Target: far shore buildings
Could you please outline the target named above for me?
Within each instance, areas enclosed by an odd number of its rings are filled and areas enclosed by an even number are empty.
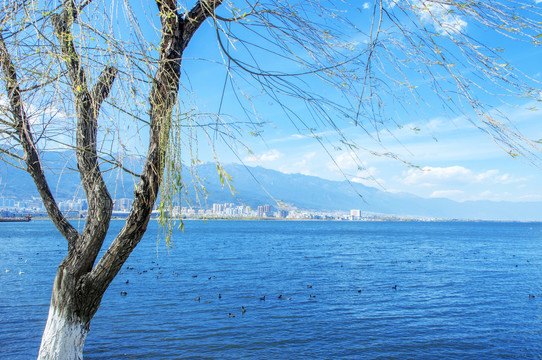
[[[174,206],[169,214],[176,218],[262,218],[310,220],[364,220],[361,209],[352,209],[349,213],[344,211],[326,211],[297,209],[295,206],[286,204],[274,207],[269,204],[260,205],[253,209],[249,206],[232,203],[215,203],[208,207],[202,207]],[[30,214],[34,216],[44,217],[48,216],[39,197],[26,200],[0,197],[0,211],[7,214]],[[85,199],[64,199],[59,202],[59,207],[66,216],[81,218],[87,216],[88,204]],[[127,198],[114,199],[113,217],[122,218],[127,217],[133,204],[133,199]]]
[[[257,211],[257,216],[260,217],[272,217],[271,208],[271,206],[267,204],[266,205],[260,206],[258,206]]]

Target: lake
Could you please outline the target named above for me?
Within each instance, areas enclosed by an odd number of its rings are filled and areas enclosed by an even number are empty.
[[[328,222],[306,221],[185,221],[185,233],[176,230],[173,237],[174,247],[169,250],[159,238],[159,226],[152,221],[144,238],[104,296],[100,310],[93,319],[85,347],[85,359],[489,359],[542,359],[542,223],[452,222]],[[68,246],[50,222],[37,220],[29,223],[0,223],[0,359],[36,359],[47,316],[53,279]],[[110,229],[117,232],[123,222],[113,221]]]

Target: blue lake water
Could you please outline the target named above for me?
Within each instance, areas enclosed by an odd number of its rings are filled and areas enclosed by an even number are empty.
[[[108,290],[92,323],[85,347],[85,359],[451,359],[542,359],[542,223],[305,222],[253,221],[186,221],[185,233],[175,232],[173,249],[167,249],[162,241],[158,244],[158,225],[151,222],[148,232]],[[52,282],[67,245],[49,221],[33,221],[29,223],[0,223],[0,359],[29,359],[36,358],[48,311]],[[114,221],[110,230],[118,230],[123,223]]]

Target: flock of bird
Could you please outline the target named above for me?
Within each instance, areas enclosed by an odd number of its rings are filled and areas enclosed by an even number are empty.
[[[260,302],[268,301],[271,299],[289,301],[293,300],[291,296],[287,296],[280,294],[275,297],[271,297],[271,298],[267,295],[259,296],[258,298]],[[141,275],[150,271],[158,270],[157,275],[155,275],[155,278],[160,279],[162,272],[159,270],[163,269],[156,263],[153,260],[152,262],[154,266],[147,270],[137,271],[138,275]],[[241,307],[241,314],[243,315],[247,312],[247,308],[243,305]],[[233,318],[237,316],[234,313],[230,312],[226,314],[228,318]],[[316,300],[316,295],[309,293],[308,295],[310,300]],[[194,297],[194,301],[199,302],[203,301],[201,296]],[[121,291],[120,294],[121,296],[125,296],[129,295],[127,291]],[[125,269],[128,270],[135,270],[135,268],[131,266],[126,266]],[[218,300],[221,300],[223,296],[221,292],[217,294]],[[182,275],[178,272],[174,271],[171,273],[175,276],[179,276]],[[313,285],[307,283],[306,288],[309,289],[313,289]],[[398,290],[398,285],[394,284],[391,288],[393,290]],[[215,276],[209,276],[207,280],[212,280],[218,278]],[[364,291],[361,289],[356,289],[357,293],[360,294]],[[191,275],[192,278],[198,278],[198,275]],[[529,294],[529,298],[534,298],[534,295]],[[125,283],[129,284],[131,280],[126,280]],[[211,302],[211,300],[207,300],[206,302]]]
[[[284,296],[283,294],[279,294],[275,299],[282,300],[291,301],[293,297],[289,296]],[[150,268],[149,271],[152,271],[157,269],[160,270],[162,269],[153,261],[152,263],[156,265]],[[260,302],[264,302],[270,298],[265,295],[259,297]],[[243,304],[241,307],[241,314],[243,315],[248,311]],[[535,299],[536,295],[528,293],[528,298],[531,300]],[[128,292],[124,290],[120,292],[120,296],[127,296]],[[230,318],[234,318],[236,315],[230,312],[226,315]],[[148,272],[147,270],[143,270],[138,272],[138,276]],[[128,270],[135,270],[135,268],[131,266],[126,266],[125,269]],[[154,277],[160,279],[162,272],[158,270],[158,274]],[[398,290],[398,285],[394,284],[390,289]],[[317,295],[309,294],[309,299],[315,299]],[[199,296],[193,299],[199,303],[201,300],[201,296]],[[209,276],[208,280],[216,279],[216,276]],[[311,289],[314,287],[308,283],[307,289]],[[220,292],[218,295],[218,300],[222,299],[222,295]],[[8,268],[5,271],[6,275],[11,272]],[[173,272],[173,275],[177,276],[181,275],[177,272]],[[362,293],[363,289],[357,289],[357,293]],[[22,275],[25,273],[23,271],[19,271],[18,275]],[[192,278],[197,278],[199,275],[192,275]],[[129,284],[131,282],[126,279],[125,284]],[[519,265],[515,265],[516,268]]]

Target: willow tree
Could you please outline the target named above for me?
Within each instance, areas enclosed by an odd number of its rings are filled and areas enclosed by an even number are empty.
[[[68,243],[68,252],[58,269],[54,284],[48,320],[43,335],[39,358],[46,359],[69,359],[82,358],[84,341],[92,318],[98,309],[103,294],[143,235],[148,224],[161,182],[173,108],[176,102],[180,78],[180,67],[182,55],[194,33],[205,19],[211,15],[220,1],[199,1],[188,13],[179,15],[175,1],[158,1],[162,35],[158,59],[149,96],[149,120],[150,134],[147,155],[134,196],[134,203],[125,225],[102,257],[96,261],[109,227],[113,206],[113,201],[105,184],[100,167],[100,156],[98,152],[98,133],[100,108],[109,94],[118,72],[114,66],[105,66],[93,85],[89,84],[88,75],[78,49],[72,27],[89,1],[78,4],[73,1],[66,1],[61,8],[48,15],[52,33],[56,38],[58,60],[62,69],[53,81],[67,81],[67,85],[71,90],[76,122],[76,145],[77,166],[88,205],[88,214],[84,228],[80,233],[72,226],[59,209],[45,177],[23,94],[28,89],[23,89],[17,75],[17,66],[12,59],[4,37],[0,38],[1,61],[11,117],[7,124],[13,129],[7,133],[16,139],[24,151],[20,157],[36,184],[49,216]],[[13,3],[14,10],[22,8],[25,14],[37,4],[31,2]],[[39,32],[35,20],[31,19],[31,26]],[[10,153],[13,157],[20,158],[18,154]],[[24,17],[20,26],[26,26]],[[43,41],[53,41],[43,36]]]
[[[183,196],[185,183],[180,168],[188,163],[197,166],[199,146],[211,147],[217,160],[219,177],[228,180],[218,161],[220,148],[213,150],[219,139],[239,153],[244,152],[243,133],[259,136],[267,118],[256,110],[273,102],[301,133],[313,137],[332,155],[345,150],[358,161],[363,152],[401,158],[368,143],[356,143],[344,126],[357,127],[379,145],[379,133],[407,121],[411,113],[433,103],[427,97],[438,98],[444,110],[464,114],[513,155],[537,156],[536,144],[525,138],[501,112],[494,99],[504,102],[519,97],[540,100],[536,82],[509,64],[500,48],[482,42],[468,32],[467,24],[536,47],[542,35],[540,9],[536,2],[496,1],[377,0],[370,2],[267,0],[248,1],[198,0],[186,5],[186,1],[160,0],[137,9],[127,1],[61,1],[13,0],[3,4],[0,37],[0,64],[5,93],[1,101],[0,152],[5,162],[23,168],[32,176],[47,212],[68,245],[66,257],[59,266],[54,282],[50,308],[39,355],[43,359],[82,359],[84,341],[104,293],[143,236],[159,193],[161,211]],[[47,179],[43,154],[52,149],[74,154],[89,212],[80,231],[60,211]],[[112,214],[113,198],[103,178],[116,169],[135,178],[133,205],[125,224],[100,258]],[[220,64],[224,77],[213,76],[205,91],[209,99],[197,100],[197,76]],[[125,161],[128,155],[144,155],[142,165],[132,167]],[[147,147],[131,145],[128,139],[140,136]],[[185,65],[187,59],[199,58],[204,61],[196,67]],[[213,112],[200,109],[207,100],[218,107]],[[208,37],[192,38],[197,31]],[[202,137],[209,140],[202,145],[197,139]],[[324,129],[333,134],[322,138]],[[190,71],[182,73],[181,62]],[[201,43],[187,47],[195,39]]]

